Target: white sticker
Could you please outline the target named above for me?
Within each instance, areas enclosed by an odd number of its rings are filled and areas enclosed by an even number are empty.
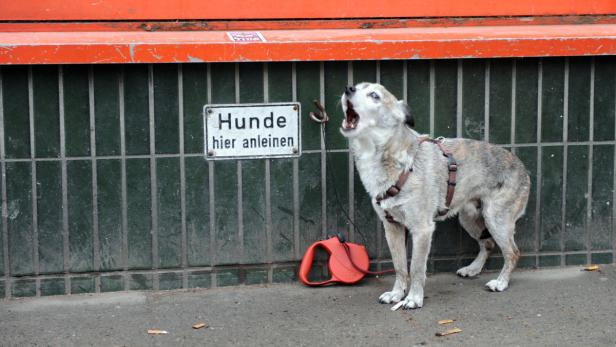
[[[227,34],[230,40],[234,42],[266,42],[265,38],[263,36],[260,32],[227,32]]]

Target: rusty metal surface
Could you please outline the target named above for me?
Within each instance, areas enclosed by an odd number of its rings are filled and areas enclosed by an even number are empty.
[[[94,1],[72,0],[27,0],[18,2],[6,1],[0,2],[0,20],[63,20],[167,20],[190,19],[279,19],[306,18],[310,19],[329,18],[387,18],[398,17],[485,16],[524,16],[599,14],[616,14],[616,3],[612,0],[590,0],[586,1],[572,0],[546,1],[527,0],[509,1],[482,0],[462,1],[440,0],[427,1],[419,0],[387,0],[362,2],[360,6],[350,6],[348,2],[328,0],[318,2],[305,0],[282,2],[275,0],[231,0],[222,2],[214,1],[184,0],[171,1],[161,0],[102,0]]]
[[[488,57],[616,55],[616,24],[595,24],[591,25],[552,25],[416,28],[368,29],[276,30],[256,32],[248,41],[235,41],[228,31],[170,32],[38,32],[0,33],[0,64],[122,63],[201,62],[300,61],[460,58],[484,58]]]
[[[93,32],[140,31],[145,32],[168,31],[214,31],[245,30],[287,30],[310,29],[357,29],[425,27],[508,26],[587,24],[616,24],[616,15],[565,15],[567,16],[479,17],[455,17],[421,18],[353,19],[327,19],[309,20],[305,19],[281,20],[210,20],[176,21],[103,21],[86,22],[84,21],[68,22],[0,22],[0,32]]]

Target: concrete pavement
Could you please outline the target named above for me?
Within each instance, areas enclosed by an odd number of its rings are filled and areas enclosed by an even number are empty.
[[[190,291],[148,292],[130,292],[21,299],[0,302],[0,346],[333,346],[616,346],[616,267],[602,264],[600,272],[585,272],[577,267],[515,272],[509,289],[502,293],[490,293],[482,286],[497,273],[484,273],[476,279],[461,279],[452,274],[439,274],[427,277],[425,307],[419,310],[391,312],[390,305],[377,304],[377,296],[391,286],[393,276],[364,280],[361,285],[344,287],[310,288],[297,284],[222,288]],[[435,333],[455,326],[462,329],[462,333],[438,338]],[[147,329],[165,329],[168,335],[151,336],[147,334]],[[197,330],[190,328],[196,322],[206,322],[210,327]],[[442,319],[455,319],[453,324],[441,326],[436,322]]]

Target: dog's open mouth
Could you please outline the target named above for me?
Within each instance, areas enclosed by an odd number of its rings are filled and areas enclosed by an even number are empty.
[[[359,116],[354,109],[352,104],[348,99],[347,101],[347,106],[346,115],[342,125],[343,130],[347,131],[355,129],[359,120]]]

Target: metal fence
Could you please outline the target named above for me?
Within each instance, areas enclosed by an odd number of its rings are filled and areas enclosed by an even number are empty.
[[[344,138],[337,131],[342,116],[338,100],[345,85],[362,81],[378,81],[410,104],[419,131],[437,136],[478,138],[498,144],[520,155],[531,175],[533,188],[526,215],[517,223],[517,242],[523,254],[519,267],[537,267],[612,262],[615,246],[614,212],[616,108],[616,58],[610,57],[331,62],[58,66],[0,66],[0,144],[2,211],[0,262],[0,296],[13,297],[145,289],[157,290],[294,281],[298,262],[308,244],[330,233],[344,231],[350,240],[366,244],[375,269],[390,266],[382,229],[356,173]],[[302,102],[302,154],[301,158],[207,162],[204,158],[202,108],[206,103],[247,103],[295,101]],[[429,271],[451,271],[471,261],[477,246],[453,220],[438,224],[429,264]],[[333,119],[322,136],[318,125],[308,120],[307,113],[313,110],[313,98],[323,102]],[[503,259],[496,253],[486,264],[491,270],[500,267]],[[355,224],[348,224],[343,208]]]

